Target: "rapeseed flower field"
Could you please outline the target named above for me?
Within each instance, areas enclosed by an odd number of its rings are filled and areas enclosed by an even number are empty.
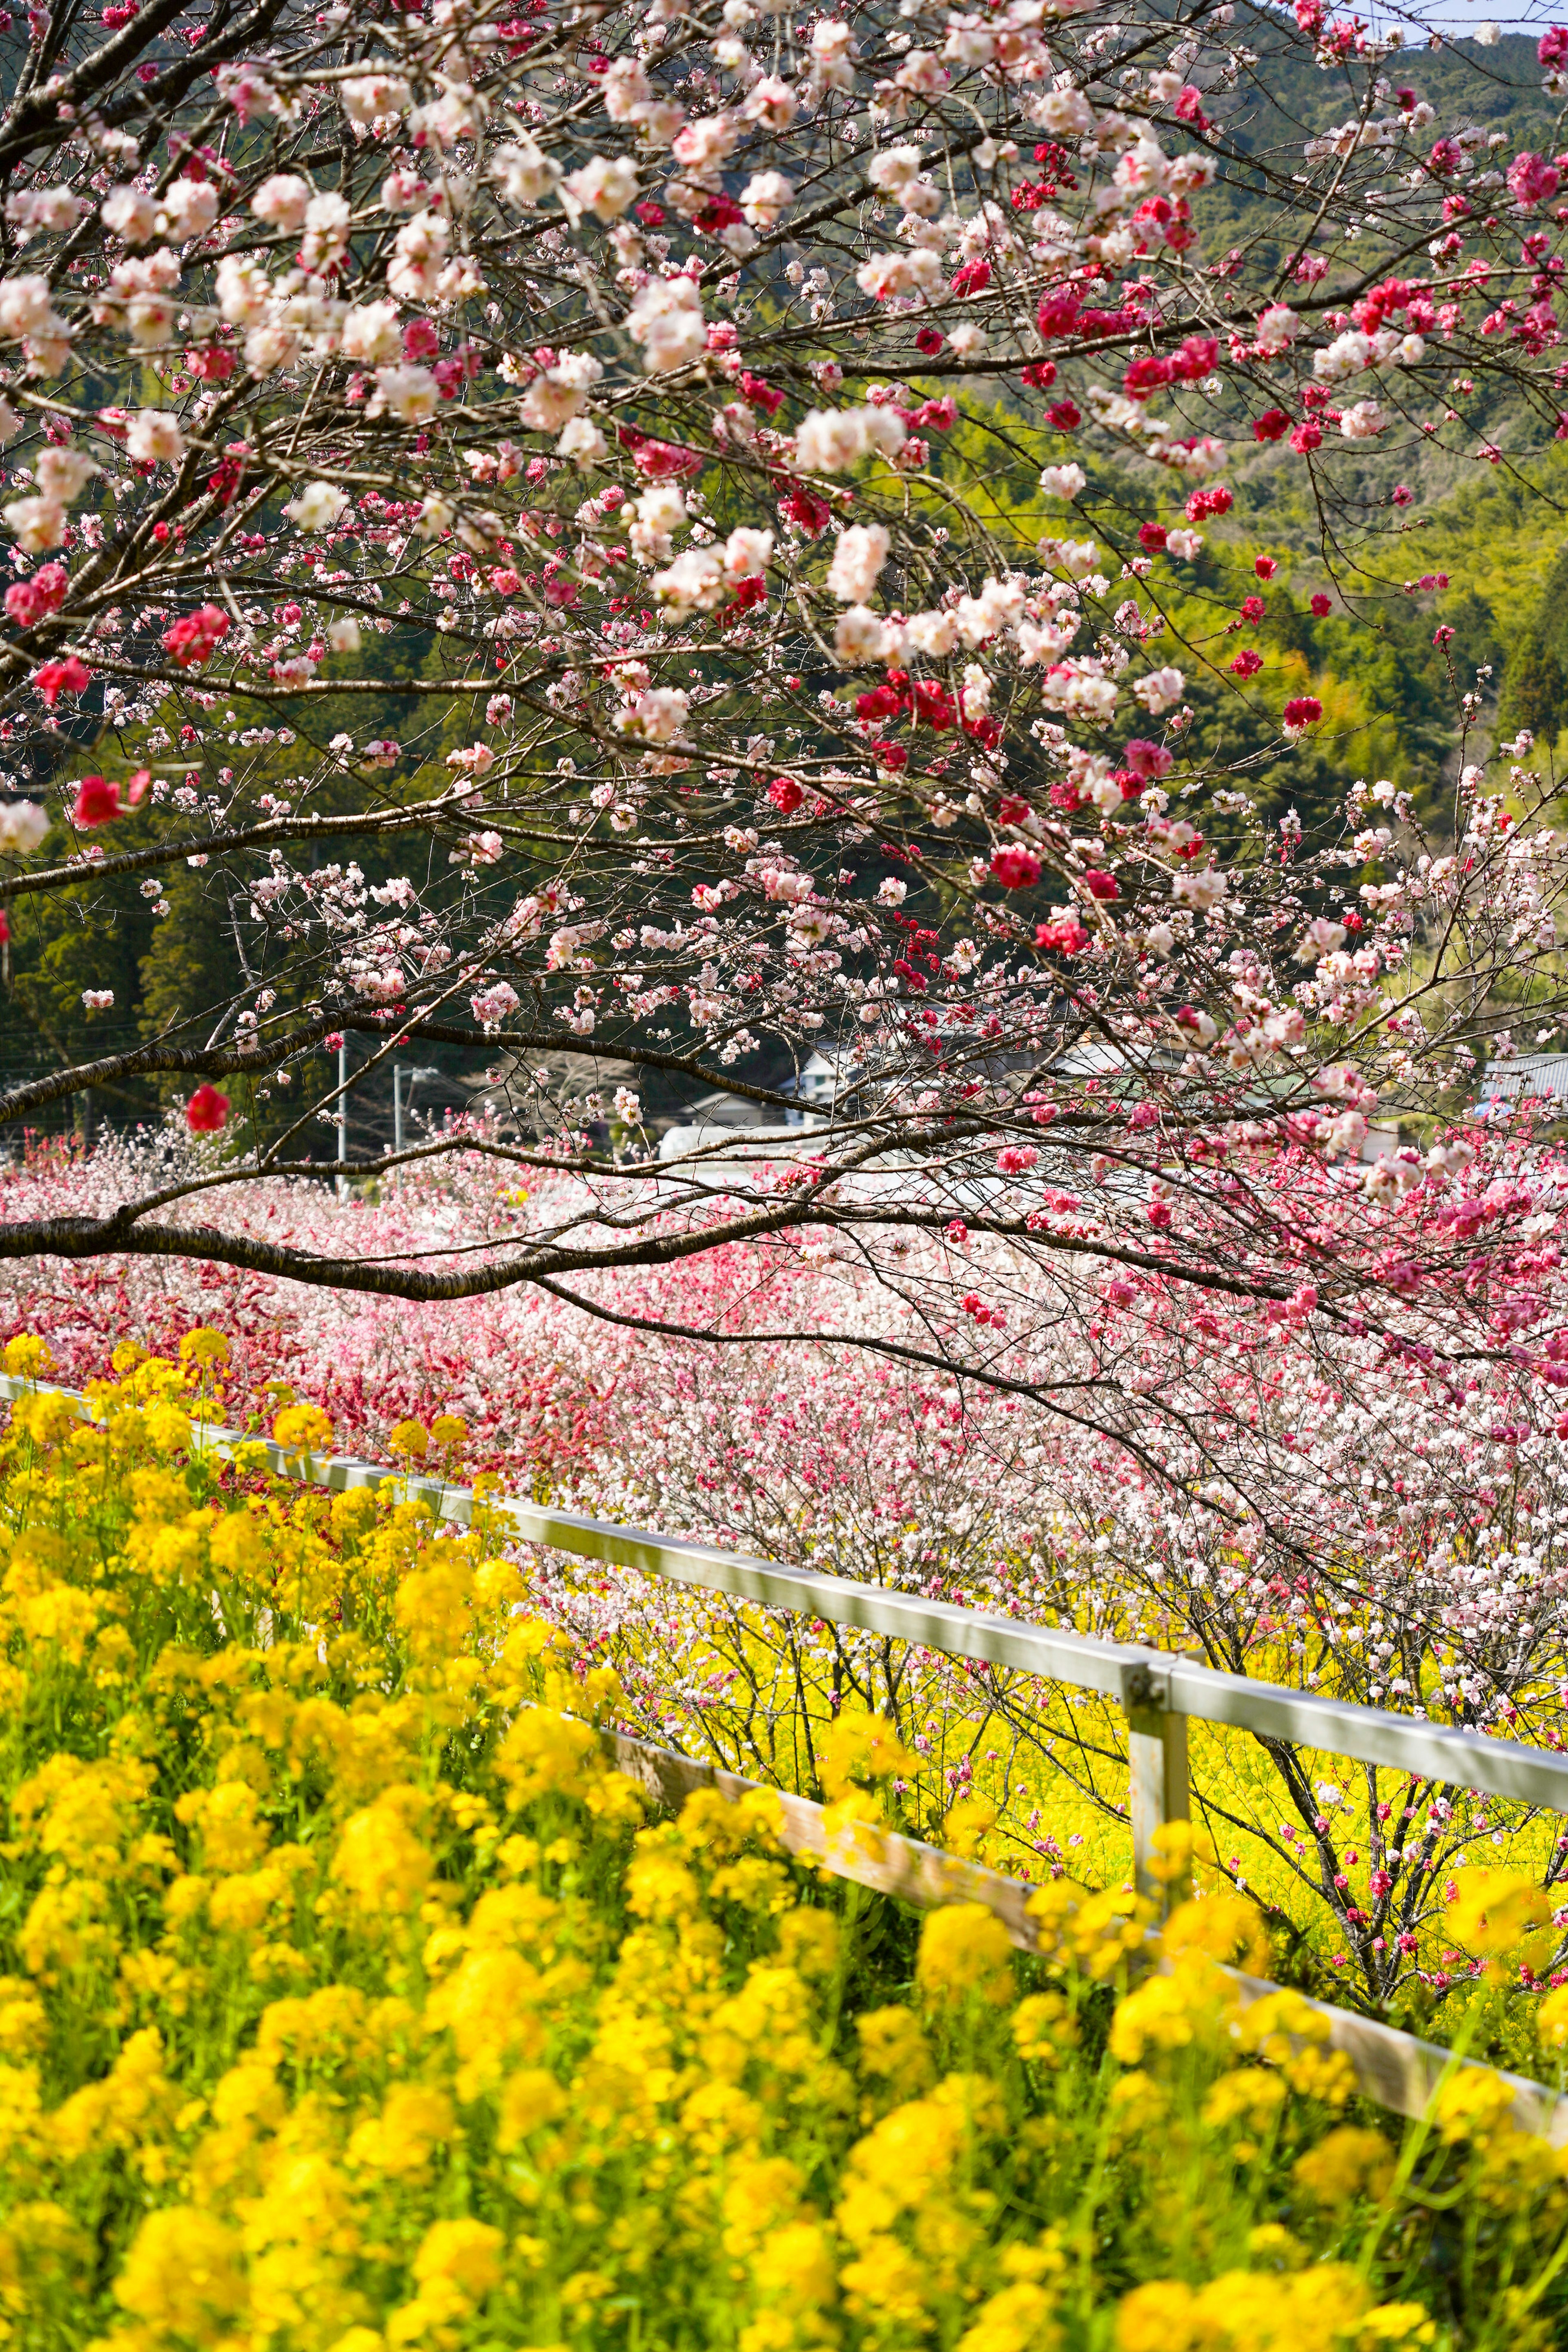
[[[126,1345],[88,1423],[42,1387],[22,1396],[0,1451],[0,1717],[5,1817],[0,1922],[0,2340],[25,2352],[1451,2352],[1553,2346],[1568,2323],[1568,2158],[1515,2127],[1506,2084],[1478,2068],[1455,2071],[1424,2123],[1401,2131],[1360,2105],[1319,2015],[1290,1991],[1242,2009],[1217,1961],[1257,1961],[1255,1910],[1225,1891],[1176,1907],[1157,1937],[1140,1898],[1056,1879],[1031,1897],[1042,1950],[1025,1958],[979,1906],[914,1915],[787,1857],[775,1796],[700,1793],[660,1819],[602,1741],[617,1685],[529,1611],[499,1523],[456,1530],[395,1488],[331,1495],[203,1450],[202,1422],[220,1417],[225,1339],[198,1329],[166,1360]],[[835,1727],[822,1769],[839,1829],[875,1840],[903,1753],[889,1729],[863,1716]],[[1501,1967],[1533,1919],[1497,1888],[1474,1927]],[[288,1405],[273,1434],[300,1453],[331,1444],[322,1412]],[[402,1437],[405,1456],[452,1461],[465,1433],[455,1419]],[[1568,2001],[1552,1994],[1538,2011],[1543,2042],[1568,2032]],[[6,1370],[41,1378],[43,1343],[18,1339]]]

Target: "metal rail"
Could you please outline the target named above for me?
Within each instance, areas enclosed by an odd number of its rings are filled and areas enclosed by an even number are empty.
[[[482,1505],[530,1543],[897,1639],[952,1656],[985,1662],[1100,1694],[1118,1702],[1127,1715],[1135,1871],[1141,1886],[1156,1891],[1146,1867],[1162,1823],[1188,1815],[1186,1727],[1189,1717],[1250,1731],[1261,1740],[1296,1745],[1568,1814],[1568,1755],[1234,1675],[1179,1655],[1093,1638],[543,1507],[497,1496]],[[472,1489],[347,1456],[301,1454],[243,1432],[205,1424],[197,1429],[200,1446],[223,1455],[250,1447],[277,1473],[340,1492],[395,1480],[410,1496],[425,1498],[438,1517],[467,1525],[475,1505]],[[0,1375],[0,1399],[40,1391],[67,1396],[87,1418],[94,1410],[79,1391]]]

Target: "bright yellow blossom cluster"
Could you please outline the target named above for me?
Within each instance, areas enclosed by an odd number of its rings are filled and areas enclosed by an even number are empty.
[[[397,1488],[331,1495],[203,1454],[226,1355],[220,1334],[200,1333],[169,1363],[129,1349],[87,1424],[41,1391],[20,1399],[0,1453],[0,1702],[4,1702],[5,1899],[0,1913],[0,2342],[24,2352],[1444,2352],[1557,2342],[1568,2196],[1557,2154],[1522,2133],[1495,2077],[1459,2073],[1403,2142],[1349,2107],[1351,2081],[1310,2005],[1286,1992],[1246,2007],[1221,1963],[1254,1958],[1248,1906],[1219,1897],[1178,1907],[1158,1943],[1139,1897],[1053,1883],[1033,1899],[1041,1953],[1025,1960],[978,1906],[913,1915],[789,1861],[772,1795],[694,1795],[676,1818],[657,1818],[600,1737],[616,1680],[522,1608],[523,1580],[483,1512],[458,1532]],[[846,1717],[824,1764],[835,1803],[873,1826],[872,1785],[904,1762],[885,1725]],[[284,1402],[274,1436],[294,1453],[331,1444],[324,1414]],[[24,1378],[47,1370],[37,1343],[16,1341],[5,1363]],[[437,1427],[428,1438],[450,1460],[462,1432]]]

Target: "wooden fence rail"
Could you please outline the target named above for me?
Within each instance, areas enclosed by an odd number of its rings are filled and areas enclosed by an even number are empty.
[[[907,1641],[920,1648],[998,1664],[1116,1698],[1126,1713],[1135,1883],[1163,1904],[1173,1891],[1152,1872],[1157,1830],[1188,1815],[1187,1721],[1190,1717],[1407,1772],[1437,1784],[1479,1790],[1568,1813],[1568,1756],[1223,1672],[1186,1657],[1108,1642],[497,1496],[483,1504],[524,1542]],[[998,1915],[1016,1946],[1033,1948],[1028,1885],[887,1832],[878,1852],[827,1835],[819,1805],[783,1791],[784,1843],[831,1871],[919,1905],[978,1900]],[[1329,2043],[1349,2056],[1365,2096],[1400,2114],[1420,2116],[1445,2071],[1478,2063],[1339,2007],[1312,2003],[1330,2022]],[[222,1456],[258,1448],[275,1473],[338,1492],[394,1482],[444,1517],[466,1525],[475,1506],[471,1489],[349,1456],[300,1454],[241,1431],[199,1423],[195,1444]],[[616,1761],[665,1802],[706,1785],[735,1797],[756,1785],[707,1764],[616,1736]],[[1568,2096],[1506,2073],[1520,2127],[1568,2145]],[[68,1397],[85,1419],[97,1416],[80,1391],[0,1374],[0,1401],[40,1391]],[[1247,2002],[1280,1989],[1231,1969]]]

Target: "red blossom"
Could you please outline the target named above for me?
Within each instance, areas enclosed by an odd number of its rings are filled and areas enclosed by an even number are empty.
[[[693,217],[693,225],[704,234],[716,236],[724,228],[744,222],[744,214],[741,205],[731,197],[721,192],[710,197],[708,202]]]
[[[1184,339],[1173,361],[1174,375],[1184,381],[1198,381],[1213,373],[1218,362],[1218,339],[1211,335],[1190,335]]]
[[[62,691],[79,695],[90,681],[91,672],[79,657],[73,655],[61,659],[45,663],[34,674],[32,683],[47,708],[54,709]]]
[[[1533,152],[1524,150],[1516,158],[1506,174],[1508,186],[1521,209],[1532,209],[1550,201],[1559,187],[1561,175],[1556,167]]]
[[[797,487],[780,500],[780,514],[797,523],[808,537],[816,537],[826,527],[832,517],[832,509],[826,500],[801,487]]]
[[[229,614],[217,605],[204,603],[195,612],[180,616],[163,635],[162,645],[174,665],[183,668],[203,666],[232,627]]]
[[[1123,390],[1131,399],[1139,402],[1146,401],[1154,391],[1171,383],[1175,372],[1173,363],[1170,357],[1159,354],[1147,354],[1131,362],[1123,373]]]
[[[1032,887],[1038,881],[1041,869],[1039,858],[1033,851],[1019,845],[1004,845],[994,851],[989,868],[994,877],[1007,890]]]
[[[81,778],[72,811],[73,823],[79,828],[89,828],[115,821],[121,814],[119,784],[96,774]]]
[[[912,698],[905,673],[890,673],[884,684],[858,694],[856,700],[856,715],[862,720],[874,723],[902,714],[912,707]]]
[[[1053,289],[1042,298],[1037,307],[1037,322],[1041,335],[1050,337],[1061,337],[1072,333],[1082,301],[1081,292],[1078,286],[1069,283]]]
[[[1194,524],[1213,517],[1222,516],[1228,512],[1233,503],[1233,493],[1225,485],[1216,485],[1209,488],[1194,490],[1186,500],[1185,511],[1188,520]]]
[[[1072,956],[1079,953],[1089,944],[1090,935],[1081,924],[1070,918],[1036,926],[1035,939],[1037,946],[1047,951]]]
[[[623,446],[630,449],[636,468],[652,481],[687,478],[700,473],[705,461],[701,453],[693,448],[656,439],[631,426],[619,426],[617,436]]]
[[[226,1125],[229,1109],[229,1099],[210,1084],[204,1082],[188,1099],[185,1111],[187,1124],[192,1133],[198,1134],[217,1132]]]
[[[68,576],[60,563],[49,563],[27,579],[14,582],[5,591],[5,608],[7,616],[23,627],[30,627],[61,606],[68,589]]]
[[[959,724],[958,708],[947,689],[940,681],[921,679],[914,682],[910,690],[914,719],[940,732],[951,730]]]
[[[742,395],[752,406],[761,408],[770,419],[783,404],[785,396],[783,391],[769,384],[765,380],[748,370],[742,370],[738,380]]]

